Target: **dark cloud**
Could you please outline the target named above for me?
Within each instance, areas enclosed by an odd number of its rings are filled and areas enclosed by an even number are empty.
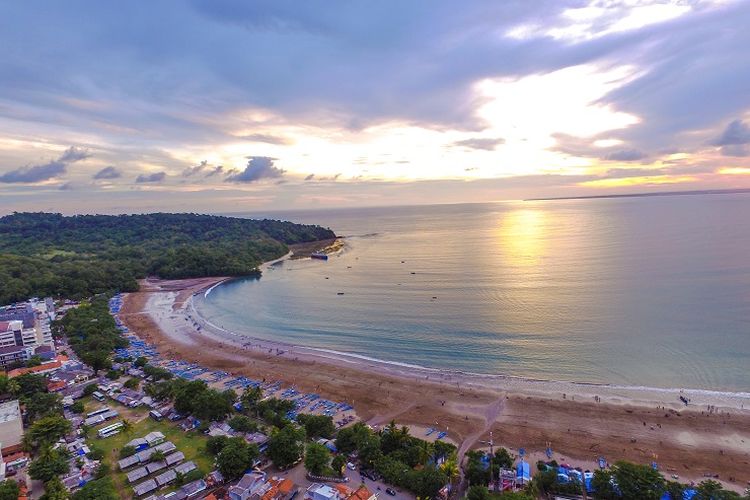
[[[98,171],[98,172],[91,177],[95,180],[108,180],[120,178],[122,175],[120,171],[116,167],[112,166],[107,166]]]
[[[244,183],[250,183],[258,181],[262,179],[271,178],[280,178],[286,171],[273,166],[275,159],[270,157],[256,156],[251,156],[244,171],[232,174],[225,179],[227,182]]]
[[[208,167],[208,163],[205,159],[198,164],[198,165],[186,168],[182,173],[182,177],[189,177],[200,173],[204,171]]]
[[[222,165],[218,165],[212,169],[207,172],[205,176],[207,178],[212,177],[216,175],[220,175],[224,173],[224,168]]]
[[[315,176],[316,175],[312,173],[308,175],[303,179],[306,181],[310,181],[314,179]]]
[[[5,183],[32,183],[45,181],[51,179],[56,178],[66,173],[68,164],[76,162],[90,157],[87,151],[74,147],[70,147],[57,159],[41,165],[29,166],[22,167],[5,173],[0,176],[0,182]]]
[[[633,149],[623,149],[608,153],[605,157],[606,160],[613,161],[618,161],[627,162],[636,161],[644,159],[647,155],[640,151]]]
[[[729,123],[720,136],[712,143],[717,146],[725,146],[750,144],[750,127],[741,120],[737,119]]]
[[[282,137],[266,134],[250,134],[242,136],[238,136],[238,138],[251,142],[267,143],[275,145],[286,145],[291,144],[292,141]]]
[[[746,147],[743,145],[727,145],[720,148],[721,153],[723,156],[734,157],[745,157],[750,156],[750,148]]]
[[[88,151],[83,149],[74,147],[69,147],[61,156],[58,160],[64,163],[73,163],[90,157],[91,156]]]
[[[505,143],[504,138],[472,138],[458,141],[453,144],[454,146],[463,147],[470,149],[483,150],[491,151],[496,149],[496,147]]]
[[[60,185],[58,189],[62,191],[68,191],[76,189],[73,183],[72,182],[68,182],[61,185]]]
[[[162,182],[166,177],[166,172],[160,172],[149,174],[142,174],[137,177],[135,181],[137,183],[155,183]]]

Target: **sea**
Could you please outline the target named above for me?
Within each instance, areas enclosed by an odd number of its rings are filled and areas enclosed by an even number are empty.
[[[263,269],[260,279],[237,279],[216,287],[195,306],[212,323],[247,336],[354,354],[390,362],[483,374],[499,374],[532,378],[636,386],[741,391],[750,390],[750,194],[732,194],[540,201],[348,209],[242,214],[247,217],[267,217],[328,226],[344,239],[345,247],[326,261],[312,259],[286,260]]]

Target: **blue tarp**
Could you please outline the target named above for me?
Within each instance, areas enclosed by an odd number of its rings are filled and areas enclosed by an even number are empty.
[[[518,463],[516,471],[517,475],[516,474],[517,479],[530,480],[531,476],[530,475],[530,467],[528,463],[524,461]]]

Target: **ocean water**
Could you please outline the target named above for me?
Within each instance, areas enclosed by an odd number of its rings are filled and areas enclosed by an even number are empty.
[[[620,199],[550,201],[335,210],[256,214],[327,226],[346,238],[345,250],[325,261],[307,259],[283,262],[265,271],[260,279],[240,279],[219,286],[197,304],[199,312],[213,323],[249,336],[353,353],[389,361],[465,371],[571,381],[746,391],[750,384],[750,195],[708,195]]]

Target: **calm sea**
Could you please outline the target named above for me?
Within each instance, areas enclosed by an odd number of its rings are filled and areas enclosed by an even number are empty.
[[[750,378],[750,194],[401,207],[253,214],[327,226],[346,238],[346,250],[326,261],[310,260],[287,261],[264,272],[260,280],[239,280],[217,287],[198,308],[211,322],[251,336],[359,354],[389,361],[468,371],[588,382],[748,391]]]

